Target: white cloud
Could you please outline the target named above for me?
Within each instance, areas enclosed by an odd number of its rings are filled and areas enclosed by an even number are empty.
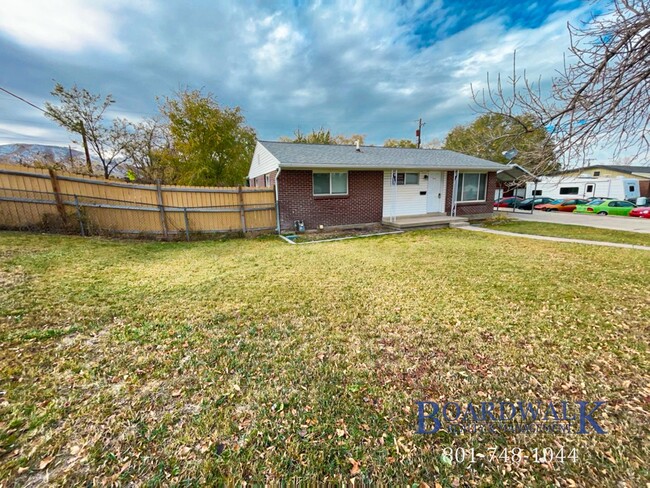
[[[122,52],[123,46],[118,36],[119,20],[115,9],[125,2],[90,2],[82,0],[3,0],[0,4],[0,32],[17,42],[27,47],[67,53],[76,53],[89,49],[97,49],[112,52]],[[147,4],[140,2],[131,2],[131,7],[143,7]]]

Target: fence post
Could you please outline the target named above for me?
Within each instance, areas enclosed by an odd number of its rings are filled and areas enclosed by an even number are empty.
[[[50,168],[49,173],[51,183],[58,212],[62,219],[64,226],[68,227],[67,226],[67,215],[65,209],[64,203],[61,195],[59,183],[56,174],[54,170]]]
[[[242,186],[240,185],[238,188],[239,201],[240,213],[242,232],[246,233],[247,231],[246,221],[245,210],[243,194]]]
[[[78,198],[78,197],[75,193],[74,198],[74,200],[75,204],[77,217],[79,222],[81,235],[83,237],[85,237],[85,232],[82,215]]]
[[[163,233],[164,239],[168,239],[168,230],[166,221],[166,217],[163,200],[161,184],[159,178],[156,182],[157,198],[159,210],[160,220]]]
[[[185,228],[186,239],[189,243],[190,239],[189,222],[189,220],[187,210],[187,208],[184,208],[183,210],[184,214]]]

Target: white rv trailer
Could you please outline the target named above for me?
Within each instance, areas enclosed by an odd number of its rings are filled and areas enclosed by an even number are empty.
[[[548,177],[541,177],[535,188],[535,183],[526,183],[526,197],[539,196],[561,199],[598,197],[599,198],[611,198],[623,200],[634,199],[640,197],[639,180],[624,177],[608,178],[586,177],[573,177],[552,176]]]

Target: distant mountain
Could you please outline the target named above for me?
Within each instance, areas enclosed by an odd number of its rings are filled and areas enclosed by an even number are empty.
[[[8,144],[6,145],[0,145],[0,163],[34,167],[52,167],[67,171],[78,173],[86,173],[85,157],[83,152],[66,147],[35,144]],[[103,170],[100,164],[93,160],[93,172],[98,175],[103,174]]]
[[[70,162],[72,154],[72,159],[84,159],[84,154],[76,150],[71,150],[67,147],[33,144],[9,144],[5,145],[0,145],[0,161],[17,164],[50,163],[60,163],[65,161]]]

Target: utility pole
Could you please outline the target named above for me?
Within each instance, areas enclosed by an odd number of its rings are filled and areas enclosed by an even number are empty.
[[[421,118],[419,118],[418,121],[418,127],[416,130],[417,146],[418,150],[421,146],[421,137],[422,127],[427,123],[423,123]]]
[[[80,121],[79,124],[80,129],[80,133],[82,137],[82,141],[84,149],[87,169],[90,175],[93,175],[92,165],[89,152],[87,140],[86,133],[83,121]]]

